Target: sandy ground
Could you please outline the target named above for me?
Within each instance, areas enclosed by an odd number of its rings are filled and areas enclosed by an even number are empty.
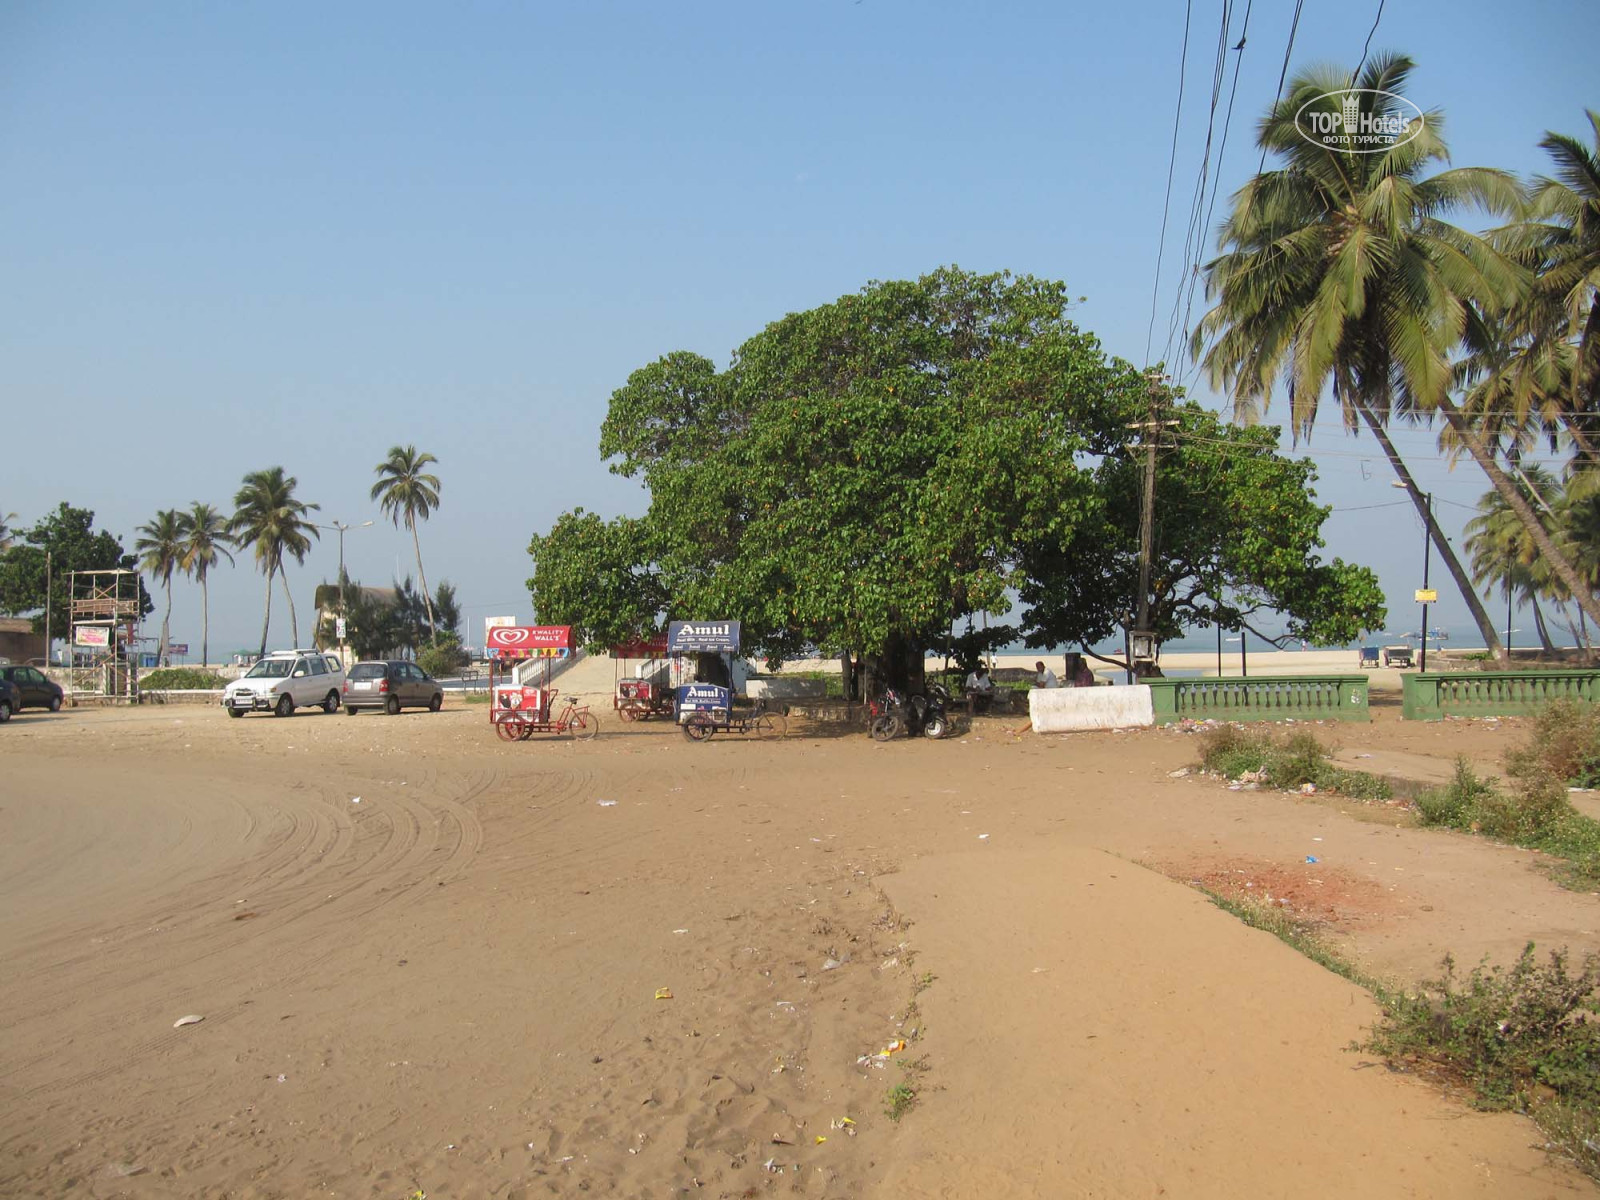
[[[1319,918],[1350,955],[1395,980],[1427,976],[1447,950],[1464,962],[1514,955],[1524,941],[1600,949],[1597,898],[1558,890],[1531,855],[1465,837],[1400,827],[1392,810],[1227,788],[1176,771],[1196,758],[1194,736],[1175,730],[1014,738],[1005,719],[981,719],[962,739],[874,744],[860,732],[815,728],[774,744],[729,737],[694,746],[663,725],[607,725],[594,743],[497,742],[480,706],[409,715],[227,719],[218,709],[174,708],[23,714],[0,731],[0,1195],[105,1197],[705,1197],[1592,1196],[1597,1189],[1544,1152],[1537,1128],[1518,1116],[1482,1114],[1346,1049],[1376,1014],[1366,994],[1208,904],[1185,880],[1270,888]],[[1371,726],[1318,727],[1348,755],[1392,755],[1396,769],[1447,763],[1459,752],[1490,768],[1522,734],[1517,721],[1404,725],[1382,704]],[[888,1090],[905,1083],[919,1100],[897,1123],[886,1114]]]

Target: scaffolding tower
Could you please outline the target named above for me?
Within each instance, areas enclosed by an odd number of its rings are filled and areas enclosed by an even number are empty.
[[[71,668],[66,672],[70,699],[92,696],[135,703],[139,697],[135,652],[138,641],[142,590],[140,572],[128,569],[72,570],[68,576]]]

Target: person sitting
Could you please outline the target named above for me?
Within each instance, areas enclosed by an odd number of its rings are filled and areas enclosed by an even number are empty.
[[[1065,657],[1065,672],[1066,686],[1075,687],[1091,687],[1096,685],[1096,678],[1093,672],[1088,666],[1083,655],[1079,653],[1068,653]]]
[[[994,685],[986,667],[981,663],[967,676],[963,690],[971,699],[973,713],[989,711],[994,691]]]
[[[1037,689],[1054,689],[1060,686],[1059,680],[1055,673],[1042,661],[1037,661],[1036,666],[1036,677],[1033,686]]]

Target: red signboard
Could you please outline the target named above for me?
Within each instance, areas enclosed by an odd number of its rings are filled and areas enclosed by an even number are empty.
[[[663,632],[647,639],[637,640],[612,647],[610,651],[612,657],[626,659],[642,659],[664,657],[667,653],[667,638]]]
[[[488,629],[486,647],[489,655],[503,659],[523,659],[537,657],[563,657],[570,651],[570,626],[506,626]]]

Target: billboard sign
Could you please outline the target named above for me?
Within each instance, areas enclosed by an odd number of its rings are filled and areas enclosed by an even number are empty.
[[[671,622],[668,631],[668,650],[673,653],[722,652],[737,652],[740,644],[740,623],[736,621],[711,621],[707,622]]]
[[[489,655],[502,659],[524,659],[540,657],[562,658],[570,654],[571,626],[500,626],[486,629],[486,650]]]
[[[81,625],[74,628],[74,644],[78,646],[100,648],[108,648],[111,643],[111,628],[104,626],[91,626]]]

